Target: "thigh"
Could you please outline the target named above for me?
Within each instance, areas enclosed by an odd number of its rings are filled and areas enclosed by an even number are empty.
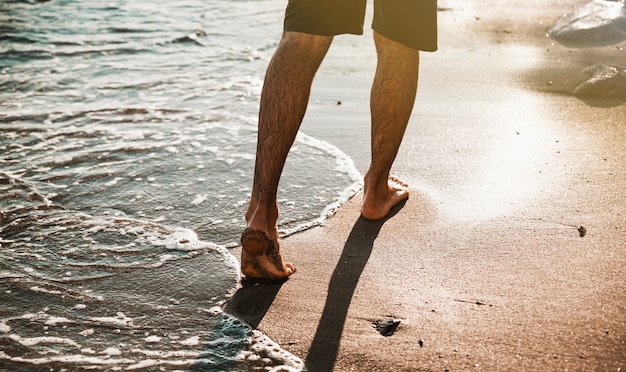
[[[363,23],[365,14],[366,0],[289,0],[285,13],[284,26],[284,31],[293,31],[326,36],[331,36],[348,33],[353,34],[363,34]]]
[[[388,38],[418,50],[433,51],[437,49],[437,0],[374,0],[374,18],[372,27],[375,31]]]

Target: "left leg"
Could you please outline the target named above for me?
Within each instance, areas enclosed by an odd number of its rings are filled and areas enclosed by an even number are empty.
[[[253,188],[248,209],[245,216],[247,224],[241,238],[242,247],[241,262],[242,272],[248,277],[276,279],[282,279],[294,273],[295,267],[282,259],[276,222],[278,217],[277,192],[279,181],[287,156],[306,111],[312,81],[335,35],[347,33],[362,34],[366,0],[289,0],[285,13],[283,36],[268,67],[260,102],[258,138]]]
[[[315,74],[323,59],[332,41],[332,37],[285,31],[268,68],[261,96],[259,116],[257,149],[252,193],[248,209],[245,216],[247,227],[242,236],[241,270],[247,277],[281,279],[287,277],[296,270],[292,263],[283,262],[278,239],[278,230],[276,224],[278,216],[277,191],[280,178],[287,156],[304,116],[307,106],[311,87]]]

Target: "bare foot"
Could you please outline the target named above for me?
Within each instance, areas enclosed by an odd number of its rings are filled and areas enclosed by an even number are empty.
[[[276,280],[280,280],[292,275],[295,271],[295,267],[289,262],[284,263],[279,252],[279,245],[277,240],[275,241],[269,238],[264,232],[250,228],[246,228],[242,234],[241,239],[242,248],[241,261],[241,270],[248,278],[259,278]]]
[[[392,176],[389,176],[386,185],[384,183],[377,187],[373,185],[369,185],[369,175],[365,175],[364,200],[361,213],[364,218],[371,220],[377,220],[386,217],[394,206],[409,197],[408,185],[402,181]]]

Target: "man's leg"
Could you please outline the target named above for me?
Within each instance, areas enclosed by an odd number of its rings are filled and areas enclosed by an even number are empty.
[[[392,207],[409,196],[408,185],[390,176],[390,170],[398,151],[414,105],[417,89],[419,62],[419,52],[402,44],[374,32],[374,36],[378,57],[377,69],[372,88],[370,105],[372,118],[371,149],[371,165],[365,176],[364,195],[364,201],[360,212],[364,218],[373,220],[384,218],[390,211]]]
[[[296,270],[292,264],[283,262],[280,254],[276,222],[278,217],[277,192],[279,181],[287,155],[294,141],[307,107],[313,78],[332,41],[332,36],[320,36],[294,32],[285,32],[267,69],[261,97],[255,170],[253,188],[250,202],[246,215],[247,227],[241,239],[243,249],[241,258],[242,272],[249,277],[260,278],[281,279],[290,275]]]

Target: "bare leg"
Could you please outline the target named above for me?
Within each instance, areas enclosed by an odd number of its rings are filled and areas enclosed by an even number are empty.
[[[372,118],[371,151],[371,164],[364,180],[364,201],[361,210],[362,217],[373,220],[384,218],[395,205],[409,196],[408,186],[399,180],[390,176],[390,170],[398,151],[411,114],[416,96],[419,64],[419,52],[404,45],[386,38],[374,31],[374,37],[378,55],[378,63],[372,88],[370,105]]]
[[[283,262],[280,253],[276,222],[278,217],[277,192],[280,177],[289,151],[294,141],[307,107],[313,78],[332,41],[332,37],[312,35],[293,32],[285,32],[268,67],[261,97],[254,181],[250,203],[246,215],[247,227],[242,236],[242,271],[247,277],[277,279],[282,279],[296,271],[292,264]]]

